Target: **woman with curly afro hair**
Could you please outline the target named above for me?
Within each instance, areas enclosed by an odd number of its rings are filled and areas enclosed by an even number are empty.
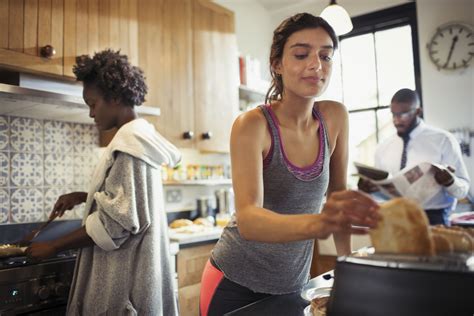
[[[91,57],[86,55],[78,57],[74,72],[78,80],[83,82],[83,97],[99,130],[119,129],[105,150],[94,172],[88,192],[75,192],[60,196],[49,218],[61,216],[76,205],[85,202],[85,217],[81,228],[56,240],[33,243],[27,250],[28,256],[36,260],[44,259],[64,250],[79,248],[67,309],[67,315],[177,315],[177,306],[173,288],[171,268],[169,260],[169,242],[167,234],[167,219],[164,211],[161,176],[161,164],[174,166],[180,161],[180,154],[175,147],[160,135],[150,123],[138,117],[134,107],[144,102],[147,89],[143,72],[129,63],[127,56],[111,50],[104,50]]]

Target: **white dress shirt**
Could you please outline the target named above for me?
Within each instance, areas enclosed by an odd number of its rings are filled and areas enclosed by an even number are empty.
[[[453,135],[441,129],[429,126],[421,119],[419,125],[410,132],[410,139],[407,149],[407,162],[406,167],[414,166],[422,162],[426,162],[437,163],[446,166],[451,166],[455,168],[455,175],[453,184],[445,188],[423,205],[423,209],[437,209],[450,207],[454,208],[457,200],[465,197],[469,190],[470,180],[462,156],[459,143],[456,140]],[[403,148],[403,139],[397,135],[393,135],[377,147],[375,158],[375,167],[387,171],[394,175],[400,170],[401,157]]]

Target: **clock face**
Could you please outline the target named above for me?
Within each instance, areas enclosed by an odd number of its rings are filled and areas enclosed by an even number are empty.
[[[472,29],[468,26],[463,24],[453,23],[438,28],[436,32],[427,46],[430,57],[433,63],[437,66],[438,70],[443,69],[449,69],[453,70],[468,67],[472,61],[474,53],[474,37]]]

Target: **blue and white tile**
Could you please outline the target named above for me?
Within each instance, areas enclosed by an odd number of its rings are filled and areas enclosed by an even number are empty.
[[[0,152],[0,187],[4,187],[8,186],[8,184],[10,177],[10,168],[9,153],[7,152]]]
[[[0,116],[0,150],[4,150],[7,149],[9,140],[9,128],[8,117],[4,116]]]
[[[94,148],[98,146],[98,133],[97,129],[95,125],[83,124],[74,124],[73,128],[73,132],[74,152],[81,154],[88,154],[92,153]]]
[[[73,178],[74,177],[73,170],[73,155],[51,154],[46,154],[44,162],[45,178],[44,177],[45,185],[50,186],[63,186],[72,184]]]
[[[11,189],[11,196],[10,207],[12,221],[16,223],[23,223],[36,222],[44,220],[44,198],[43,194],[39,189],[35,188],[19,188],[17,189]]]
[[[36,119],[20,117],[11,117],[10,124],[10,141],[12,150],[20,152],[42,152],[43,144],[43,130],[42,121]]]
[[[44,121],[44,149],[45,153],[58,153],[67,154],[72,152],[73,144],[73,131],[72,124],[70,123],[58,121]]]
[[[29,153],[11,153],[11,182],[13,186],[17,186],[21,187],[28,186],[36,186],[43,185],[43,160],[41,155]]]
[[[45,217],[48,218],[53,209],[56,202],[60,196],[75,191],[68,187],[53,187],[45,189],[44,203]],[[62,220],[75,219],[76,215],[75,210],[80,206],[76,206],[71,210],[67,210],[61,218],[58,219]]]
[[[96,162],[95,156],[89,155],[75,155],[74,158],[74,185],[89,185],[93,173],[95,168]]]
[[[78,219],[83,219],[84,217],[85,211],[84,206],[85,208],[85,203],[78,205],[74,208],[75,214],[75,218]]]
[[[0,224],[3,224],[8,222],[8,218],[10,206],[10,199],[8,191],[4,189],[0,189]]]

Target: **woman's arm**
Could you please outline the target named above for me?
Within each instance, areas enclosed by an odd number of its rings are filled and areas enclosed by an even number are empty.
[[[87,196],[87,192],[72,192],[67,194],[61,195],[56,202],[50,215],[49,218],[56,217],[62,217],[66,210],[70,210],[79,204],[86,202]]]
[[[343,105],[335,102],[328,102],[319,108],[326,119],[329,131],[331,145],[330,174],[330,178],[327,196],[329,198],[333,192],[346,190],[348,159],[348,114]],[[342,231],[338,233],[334,233],[333,237],[336,247],[337,255],[345,255],[351,253],[351,237],[349,231]]]
[[[355,220],[369,225],[373,223],[363,218],[370,218],[369,213],[373,212],[374,202],[366,196],[355,192],[347,192],[347,194],[333,195],[332,199],[326,203],[327,211],[322,214],[281,215],[263,207],[263,180],[262,176],[263,164],[263,155],[267,134],[267,124],[259,109],[255,109],[240,116],[233,125],[231,137],[231,155],[233,184],[236,202],[236,212],[238,228],[241,235],[244,239],[266,242],[286,242],[318,238],[325,238],[335,231],[352,229],[347,223]],[[344,209],[350,209],[350,212],[345,212]]]
[[[27,256],[36,260],[42,260],[50,257],[62,251],[66,250],[93,246],[94,242],[86,232],[85,227],[82,227],[62,237],[57,239],[50,242],[34,242],[31,246],[27,248],[26,252]]]

